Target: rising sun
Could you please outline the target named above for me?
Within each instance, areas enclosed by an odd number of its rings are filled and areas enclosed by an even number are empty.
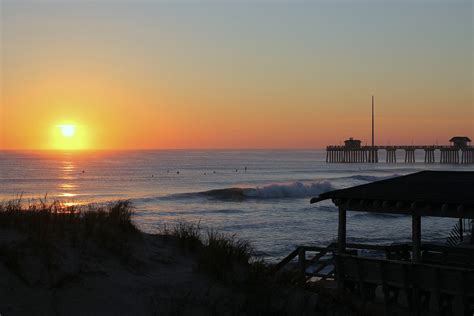
[[[71,137],[75,135],[75,125],[69,124],[66,124],[62,125],[58,125],[59,129],[60,127],[61,132],[64,137]]]
[[[54,127],[51,131],[51,139],[50,146],[55,149],[62,150],[77,150],[84,149],[88,148],[90,144],[87,137],[87,130],[84,124],[80,122],[72,121],[65,121],[55,124],[50,127]]]

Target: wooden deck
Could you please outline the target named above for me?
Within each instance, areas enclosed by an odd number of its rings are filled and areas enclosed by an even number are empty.
[[[360,296],[363,301],[374,299],[377,288],[381,287],[384,297],[384,302],[387,309],[396,304],[400,303],[401,295],[407,303],[407,308],[415,314],[419,314],[430,311],[436,313],[448,315],[472,315],[474,311],[474,269],[460,268],[443,265],[428,264],[360,257],[346,254],[336,254],[337,275],[344,288]]]
[[[330,198],[338,208],[338,224],[337,243],[318,253],[331,254],[333,260],[320,261],[320,254],[314,255],[312,259],[306,256],[312,248],[300,247],[296,254],[299,259],[299,265],[302,272],[311,279],[313,271],[323,271],[319,266],[332,267],[332,272],[327,277],[334,276],[339,293],[350,291],[360,296],[363,301],[374,298],[377,290],[382,291],[386,309],[393,305],[399,306],[399,297],[404,297],[410,314],[419,315],[474,315],[474,246],[473,242],[474,198],[472,191],[474,184],[474,172],[423,171],[413,174],[323,193],[312,199],[310,203],[316,203]],[[404,214],[411,217],[411,243],[388,246],[379,246],[357,245],[347,243],[346,229],[347,211],[360,211],[372,213],[383,213]],[[459,219],[458,223],[451,232],[448,238],[448,246],[423,244],[421,234],[421,222],[423,216],[434,216]],[[469,245],[463,245],[465,230],[470,231]],[[379,252],[377,257],[367,251]],[[316,270],[308,269],[316,264]],[[292,259],[286,257],[286,262]]]
[[[399,304],[406,304],[406,308],[415,314],[426,313],[444,315],[462,315],[474,313],[474,248],[453,247],[440,245],[423,244],[421,248],[422,254],[420,263],[412,263],[412,247],[411,243],[398,244],[386,246],[376,245],[347,243],[345,253],[338,253],[337,244],[333,243],[327,247],[311,246],[301,246],[296,249],[275,266],[275,272],[290,267],[297,268],[306,278],[309,282],[329,279],[338,281],[339,286],[359,297],[364,301],[375,300],[376,291],[383,293],[383,299],[387,310]],[[379,257],[364,257],[360,255],[368,255]]]

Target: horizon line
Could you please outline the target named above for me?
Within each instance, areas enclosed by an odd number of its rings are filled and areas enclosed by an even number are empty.
[[[171,150],[179,151],[194,150],[206,150],[210,151],[215,150],[325,150],[326,147],[267,147],[223,147],[201,148],[194,147],[184,148],[175,148],[169,147],[171,148],[95,148],[73,149],[53,149],[45,148],[0,148],[0,151],[42,151],[61,152],[68,151],[72,152],[89,151],[153,151],[164,150],[162,151]]]

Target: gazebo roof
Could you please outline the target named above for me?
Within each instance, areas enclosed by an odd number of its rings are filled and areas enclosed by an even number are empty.
[[[450,142],[460,141],[467,142],[471,142],[471,139],[469,137],[463,136],[455,136],[450,139]]]
[[[434,171],[423,171],[417,173],[374,182],[349,188],[327,192],[316,198],[311,199],[312,204],[323,200],[332,199],[335,204],[348,210],[386,213],[407,214],[417,214],[423,216],[432,216],[462,218],[474,218],[474,172]]]

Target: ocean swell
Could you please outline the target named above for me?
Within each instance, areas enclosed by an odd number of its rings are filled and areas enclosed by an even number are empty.
[[[282,183],[273,183],[252,188],[250,187],[233,187],[220,189],[216,189],[198,192],[179,193],[158,197],[148,197],[139,199],[142,202],[151,202],[159,200],[174,200],[204,198],[226,201],[234,201],[274,199],[309,198],[318,196],[319,194],[340,188],[340,185],[334,186],[332,182],[339,180],[337,179],[313,181],[298,181]],[[342,179],[352,179],[360,181],[369,182],[386,179],[393,177],[395,175],[383,176],[355,175]]]
[[[296,181],[298,182],[284,183],[276,183],[254,188],[232,188],[218,189],[200,192],[192,194],[222,200],[229,200],[238,201],[248,199],[273,199],[296,198],[303,198],[316,196],[320,194],[335,189],[329,181],[311,182],[308,183]]]
[[[389,179],[400,175],[398,174],[390,174],[392,175],[382,176],[363,175],[354,175],[346,178],[349,179],[358,180],[360,181],[371,182]]]

